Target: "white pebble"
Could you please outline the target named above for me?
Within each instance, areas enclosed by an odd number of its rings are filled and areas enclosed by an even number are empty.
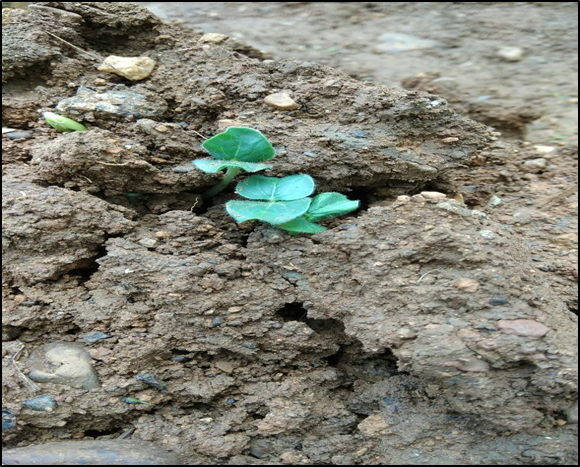
[[[98,70],[117,74],[132,81],[138,81],[146,78],[150,76],[157,63],[152,59],[148,57],[124,57],[111,55],[104,60],[102,64],[98,68]]]

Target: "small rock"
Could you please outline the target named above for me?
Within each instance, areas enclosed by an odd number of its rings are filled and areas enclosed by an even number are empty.
[[[223,318],[219,317],[214,317],[211,321],[211,326],[213,327],[220,326],[224,322]]]
[[[396,333],[397,336],[402,339],[413,339],[417,337],[417,333],[410,328],[406,327],[404,327],[397,330]]]
[[[563,245],[573,245],[578,243],[578,234],[574,233],[569,233],[565,234],[562,234],[555,237],[553,241],[556,243]]]
[[[106,80],[102,78],[96,78],[93,82],[94,85],[99,86],[103,86],[107,84],[107,80]]]
[[[524,170],[527,172],[534,173],[546,169],[548,165],[548,163],[547,159],[543,158],[536,158],[538,159],[533,159],[525,161],[523,164]]]
[[[205,43],[219,44],[225,41],[230,37],[228,36],[223,34],[213,33],[206,33],[201,36],[199,40],[200,42]]]
[[[527,337],[544,337],[551,329],[543,324],[533,320],[525,319],[519,319],[515,320],[498,320],[498,328],[504,333]]]
[[[384,418],[382,414],[372,414],[366,418],[357,426],[358,430],[362,432],[365,436],[370,437],[380,437],[389,427]]]
[[[428,191],[424,191],[420,193],[425,199],[443,199],[447,198],[447,195],[443,193],[437,192]]]
[[[448,367],[452,367],[464,372],[484,372],[489,370],[489,364],[486,362],[477,358],[473,357],[473,358],[461,360],[462,361],[453,361],[445,362],[442,366]]]
[[[216,361],[215,364],[216,368],[217,368],[224,372],[229,374],[233,372],[235,368],[235,364],[229,361]]]
[[[53,343],[45,346],[40,350],[34,353],[29,362],[30,370],[28,377],[32,380],[39,383],[47,383],[60,384],[83,389],[91,389],[99,387],[99,382],[96,373],[93,368],[90,354],[81,346],[77,344],[67,343]]]
[[[492,240],[496,238],[496,234],[492,231],[483,229],[479,231],[479,235],[484,238],[490,240]]]
[[[15,140],[20,139],[28,139],[32,138],[32,134],[30,132],[24,131],[13,131],[15,132],[10,132],[5,135],[9,139]]]
[[[82,115],[88,112],[95,112],[107,116],[113,116],[142,118],[161,117],[167,109],[166,103],[160,99],[154,100],[138,93],[123,91],[108,91],[104,93],[100,93],[84,87],[80,87],[75,96],[60,101],[57,106],[58,111],[68,115]]]
[[[282,110],[294,110],[300,108],[300,105],[291,98],[289,94],[285,93],[276,93],[268,96],[264,99],[265,104],[274,108]]]
[[[110,349],[103,347],[99,347],[95,348],[90,348],[89,353],[94,360],[98,360],[101,361],[106,360],[111,357],[113,353]]]
[[[378,52],[395,53],[433,48],[441,45],[440,43],[434,40],[426,39],[416,36],[408,34],[391,32],[392,33],[385,33],[378,38],[381,43],[375,46],[375,50]]]
[[[37,411],[44,411],[49,412],[53,410],[57,407],[57,403],[52,397],[48,396],[40,396],[35,398],[23,401],[22,404],[25,407]]]
[[[98,68],[98,70],[117,74],[132,81],[137,81],[142,80],[150,76],[156,66],[156,62],[152,59],[148,57],[124,57],[112,55],[106,58]]]
[[[167,452],[160,449],[148,442],[128,440],[91,440],[89,441],[71,441],[55,442],[3,450],[2,455],[2,462],[6,465],[182,465],[179,459]]]
[[[537,152],[543,154],[548,154],[556,150],[556,147],[551,146],[539,145],[535,145],[534,148],[536,151]]]
[[[87,344],[93,344],[101,340],[107,339],[113,337],[109,335],[101,332],[96,331],[98,332],[93,332],[85,335],[84,337],[83,335],[83,341]]]
[[[474,279],[466,278],[461,278],[456,280],[452,285],[459,289],[466,292],[472,293],[476,292],[479,288],[480,284],[476,281]]]
[[[500,306],[504,305],[508,303],[508,300],[503,297],[492,297],[488,302],[490,305],[495,306]]]
[[[16,430],[16,416],[7,411],[2,410],[2,433],[14,433]],[[4,456],[4,450],[2,454],[2,458],[3,466],[5,461]]]
[[[164,392],[167,390],[167,386],[163,383],[158,382],[154,376],[150,374],[141,373],[134,376],[139,381],[143,382],[154,388]]]
[[[524,51],[521,47],[513,46],[504,46],[499,49],[496,54],[499,57],[507,61],[516,62],[522,60],[524,56]]]
[[[252,447],[251,447],[249,451],[249,455],[258,459],[264,459],[268,457],[268,456],[265,452],[258,448]]]

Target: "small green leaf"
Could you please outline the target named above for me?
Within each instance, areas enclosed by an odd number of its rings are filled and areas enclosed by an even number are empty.
[[[245,162],[259,162],[271,159],[275,156],[275,152],[272,146],[262,133],[254,129],[242,127],[230,127],[226,131],[215,136],[205,141],[202,145],[215,159],[224,160],[233,160]]]
[[[268,169],[272,167],[271,165],[258,163],[233,161],[227,161],[207,159],[200,159],[192,161],[197,168],[207,173],[215,173],[231,167],[236,167],[248,172],[256,172]]]
[[[236,188],[236,193],[243,197],[254,200],[285,201],[295,200],[306,197],[313,193],[314,189],[314,180],[309,175],[294,175],[281,178],[272,177],[268,177],[261,175],[255,175],[245,179],[238,184]]]
[[[290,232],[303,233],[317,233],[322,232],[326,230],[326,228],[314,223],[310,222],[303,217],[300,217],[291,221],[277,226],[279,228]]]
[[[284,224],[303,215],[309,208],[311,201],[310,197],[297,200],[289,201],[268,202],[252,201],[229,201],[226,205],[226,211],[239,223],[250,220],[260,220],[275,225]]]
[[[312,201],[310,208],[305,216],[307,220],[314,221],[337,216],[356,210],[359,206],[361,202],[348,200],[346,196],[339,193],[328,192],[317,195]]]
[[[80,131],[84,131],[88,129],[84,125],[69,118],[56,114],[52,112],[44,112],[42,115],[45,120],[54,128],[59,131],[65,132]]]

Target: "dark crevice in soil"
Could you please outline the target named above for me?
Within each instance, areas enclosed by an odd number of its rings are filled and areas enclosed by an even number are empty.
[[[118,434],[122,434],[123,428],[121,427],[112,427],[114,428],[103,430],[88,430],[84,432],[85,437],[99,438],[102,437],[114,435]]]
[[[294,321],[304,321],[307,315],[307,310],[303,307],[302,303],[289,303],[275,313],[282,318],[285,322]]]

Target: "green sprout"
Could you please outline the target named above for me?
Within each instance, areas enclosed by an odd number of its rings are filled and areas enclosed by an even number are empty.
[[[69,118],[62,116],[52,112],[44,112],[42,116],[48,124],[57,130],[64,132],[83,131],[87,130],[86,126]]]
[[[215,136],[204,142],[201,146],[215,159],[200,159],[192,162],[199,169],[207,173],[216,173],[222,170],[227,169],[222,181],[202,195],[205,199],[213,197],[225,189],[242,170],[253,173],[271,168],[271,166],[262,162],[271,159],[276,155],[274,149],[262,133],[254,129],[242,127],[229,127],[226,131]]]
[[[321,220],[339,216],[355,210],[359,207],[359,201],[354,201],[339,193],[329,192],[320,194],[312,198],[308,197],[314,192],[315,186],[314,180],[308,175],[301,174],[279,178],[254,175],[238,183],[235,193],[251,201],[240,201],[236,200],[226,203],[226,211],[239,223],[251,220],[259,220],[270,224],[277,228],[294,233],[317,233],[327,230],[315,222]]]

